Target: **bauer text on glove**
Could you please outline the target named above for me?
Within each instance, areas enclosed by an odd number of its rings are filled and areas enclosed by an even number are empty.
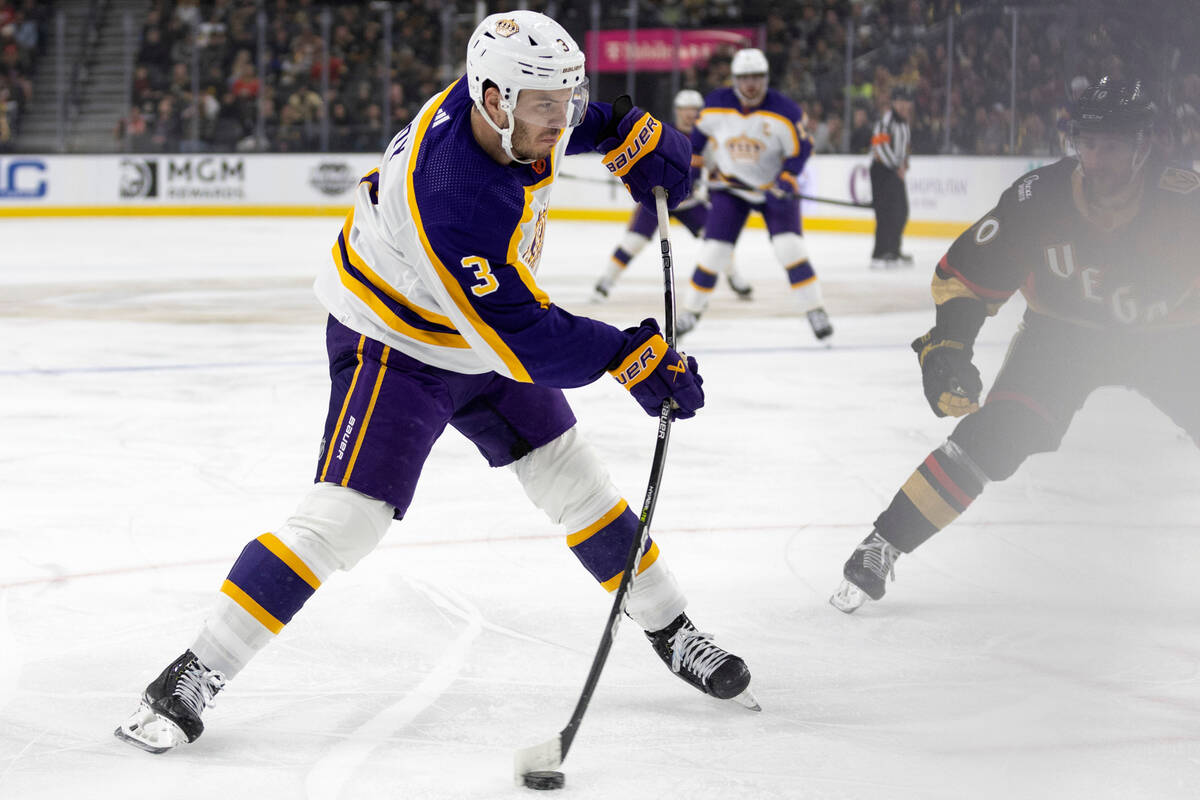
[[[623,95],[612,104],[613,119],[597,140],[597,149],[604,154],[602,162],[611,173],[622,181],[636,201],[653,209],[654,203],[653,188],[660,185],[667,190],[669,207],[674,208],[691,193],[691,144],[688,137],[632,104],[628,96]]]
[[[626,345],[610,365],[609,373],[629,391],[641,406],[652,416],[659,415],[664,400],[671,399],[675,407],[674,416],[680,419],[691,418],[704,404],[703,380],[698,373],[696,359],[680,354],[666,344],[654,319],[645,319],[639,327],[626,329],[628,340]]]

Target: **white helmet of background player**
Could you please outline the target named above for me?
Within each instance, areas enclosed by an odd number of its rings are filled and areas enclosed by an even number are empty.
[[[501,145],[507,156],[519,162],[511,150],[511,140],[516,118],[541,127],[573,128],[582,121],[588,102],[588,81],[584,68],[584,53],[561,25],[542,14],[525,9],[487,16],[478,26],[468,42],[466,65],[469,94],[484,119],[501,137]],[[554,110],[552,118],[517,106],[521,90],[564,91],[564,102]],[[501,129],[489,116],[484,105],[485,86],[490,82],[500,92],[500,108],[507,116],[507,126]]]
[[[766,55],[758,48],[746,48],[735,52],[731,62],[731,74],[734,78],[733,83],[735,93],[740,101],[744,104],[748,104],[748,98],[743,95],[738,86],[738,78],[748,76],[762,76],[764,82],[763,87],[764,95],[766,90],[766,82],[768,78],[769,67]],[[752,99],[756,103],[762,101],[762,97]]]
[[[685,89],[678,92],[674,99],[674,108],[703,108],[705,104],[703,97],[697,90],[691,89]]]

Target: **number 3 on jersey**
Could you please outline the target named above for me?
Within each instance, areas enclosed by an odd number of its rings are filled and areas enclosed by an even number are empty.
[[[468,269],[474,269],[474,275],[481,282],[471,286],[471,290],[476,296],[481,297],[495,291],[499,286],[497,279],[490,271],[490,265],[486,259],[475,256],[462,258],[461,265]]]

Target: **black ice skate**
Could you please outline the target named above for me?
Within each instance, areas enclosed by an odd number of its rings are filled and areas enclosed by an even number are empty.
[[[213,704],[213,699],[226,683],[222,673],[208,669],[189,649],[167,667],[144,691],[139,708],[113,733],[117,738],[152,753],[163,753],[181,744],[193,742],[202,734],[204,727],[200,717],[205,708]]]
[[[871,599],[878,601],[885,595],[887,578],[894,580],[894,564],[901,552],[881,537],[877,531],[873,532],[856,548],[843,567],[844,580],[829,600],[832,605],[845,613],[852,613]]]
[[[833,328],[827,313],[822,306],[812,309],[807,312],[807,318],[815,336],[819,340],[823,340],[833,334]]]
[[[654,650],[666,665],[683,680],[704,693],[720,699],[731,699],[752,710],[761,711],[760,707],[749,688],[751,677],[749,670],[742,659],[722,649],[713,642],[711,634],[699,632],[685,614],[680,614],[669,626],[656,632],[645,632]]]
[[[737,276],[729,275],[727,279],[729,287],[737,296],[739,300],[749,301],[753,299],[753,286]]]
[[[681,337],[691,332],[698,323],[700,317],[700,313],[685,310],[678,313],[675,326],[675,333],[677,337]]]

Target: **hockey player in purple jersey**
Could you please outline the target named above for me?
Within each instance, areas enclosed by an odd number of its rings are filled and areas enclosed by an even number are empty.
[[[696,326],[722,273],[728,273],[732,266],[734,247],[751,211],[762,213],[774,252],[785,270],[797,310],[806,315],[816,338],[825,340],[833,331],[823,303],[819,284],[801,230],[799,186],[797,180],[812,149],[812,139],[805,128],[803,110],[780,92],[768,88],[768,63],[762,51],[751,48],[738,51],[730,62],[734,86],[711,91],[692,135],[693,148],[710,168],[711,205],[703,245],[677,325],[681,336]],[[749,286],[732,283],[738,295],[749,294]]]
[[[637,204],[624,236],[611,255],[609,263],[594,287],[592,302],[601,302],[607,299],[616,282],[624,272],[630,261],[640,253],[657,230],[656,214],[643,204]],[[671,212],[672,216],[686,227],[693,236],[701,236],[707,219],[709,207],[706,184],[702,172],[702,158],[693,155],[692,181],[693,193]],[[674,101],[674,128],[690,136],[704,104],[703,97],[696,90],[684,89],[677,94]],[[731,284],[738,293],[748,299],[751,291],[749,286],[738,280],[730,273]]]
[[[1024,175],[1002,194],[996,207],[956,240],[936,268],[932,286],[936,309],[936,326],[913,342],[922,372],[925,395],[936,415],[963,417],[948,438],[916,468],[844,565],[843,580],[830,602],[847,613],[883,596],[898,557],[920,546],[962,514],[990,481],[1007,480],[1030,454],[1056,451],[1073,417],[1091,392],[1102,386],[1126,386],[1142,393],[1200,445],[1200,265],[1200,174],[1170,165],[1152,150],[1154,108],[1140,82],[1103,80],[1083,92],[1072,115],[1071,130],[1077,154]],[[972,346],[983,322],[1019,289],[1028,309],[983,405],[979,405],[983,382],[972,361]]]
[[[639,522],[580,433],[561,389],[589,384],[608,372],[653,416],[671,398],[681,419],[693,416],[705,403],[695,360],[669,348],[652,318],[625,330],[563,311],[536,283],[551,188],[564,155],[597,150],[640,202],[653,203],[652,187],[662,185],[675,205],[689,194],[691,152],[687,139],[622,98],[612,105],[588,102],[583,52],[560,25],[540,13],[518,11],[486,17],[469,40],[465,75],[431,99],[383,152],[381,166],[364,177],[315,290],[329,314],[326,334],[332,390],[314,484],[284,525],[248,543],[227,575],[211,612],[192,644],[145,689],[138,710],[115,731],[118,738],[155,753],[195,740],[203,731],[202,713],[218,691],[276,636],[334,571],[350,569],[377,545],[394,519],[404,518],[428,452],[448,424],[473,442],[490,466],[510,468],[532,501],[567,531],[566,543],[604,589],[615,591]],[[648,540],[626,608],[670,670],[704,693],[754,706],[746,665],[695,628],[685,612],[686,600],[656,543]]]

